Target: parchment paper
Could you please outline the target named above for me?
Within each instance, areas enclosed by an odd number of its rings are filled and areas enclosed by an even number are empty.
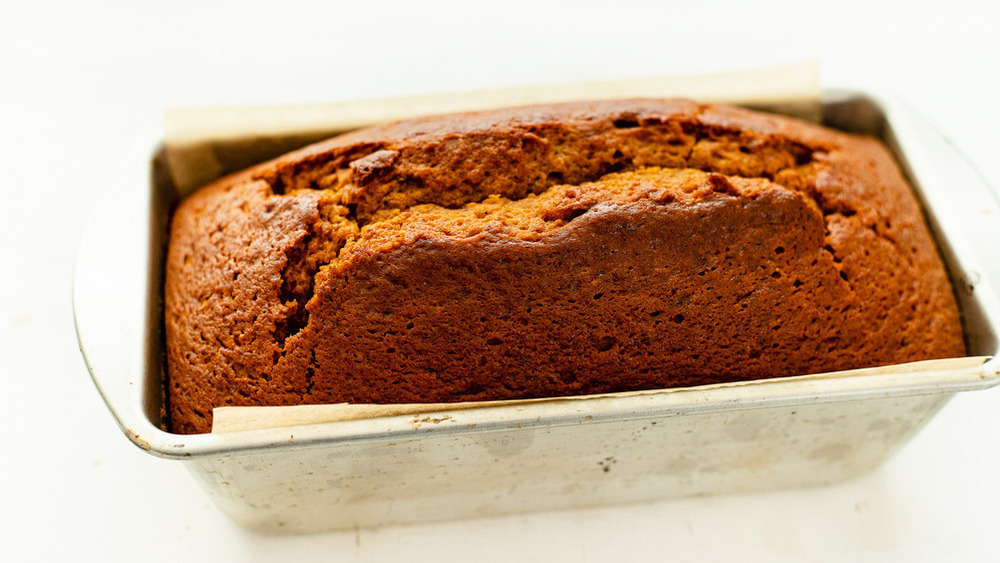
[[[609,394],[586,395],[522,400],[386,405],[354,404],[311,405],[280,407],[222,407],[214,409],[212,433],[216,433],[332,422],[404,415],[434,414],[448,411],[566,401],[577,401],[597,398],[679,393],[694,388],[673,388],[667,389]],[[904,373],[975,370],[991,357],[962,357],[956,358],[921,361],[873,368],[866,368],[783,378],[781,380],[815,380]],[[762,379],[701,386],[696,388],[702,390],[729,387],[741,387],[768,384],[776,379]]]

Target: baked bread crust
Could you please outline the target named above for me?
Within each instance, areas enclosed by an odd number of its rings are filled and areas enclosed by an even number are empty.
[[[735,107],[700,105],[690,101],[645,99],[541,106],[422,118],[353,132],[297,151],[214,183],[182,202],[174,215],[166,271],[165,311],[170,419],[175,433],[207,432],[216,406],[473,401],[625,391],[803,374],[965,355],[958,308],[917,201],[885,148],[873,140]]]

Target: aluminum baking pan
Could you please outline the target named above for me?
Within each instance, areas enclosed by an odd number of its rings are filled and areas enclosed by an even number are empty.
[[[162,274],[169,210],[179,197],[166,171],[159,139],[152,136],[129,157],[122,172],[99,203],[82,240],[75,271],[74,306],[78,339],[92,377],[117,423],[134,444],[155,456],[183,460],[227,514],[245,526],[299,532],[635,501],[699,494],[713,494],[832,482],[855,476],[881,464],[957,392],[989,388],[998,382],[999,358],[970,369],[930,370],[828,379],[774,379],[743,385],[694,388],[662,393],[453,411],[441,416],[403,416],[215,434],[177,435],[162,430]],[[998,356],[1000,265],[991,253],[1000,243],[1000,206],[980,176],[935,129],[898,102],[853,91],[826,91],[822,104],[823,121],[831,127],[878,136],[890,147],[917,189],[957,290],[970,355]]]

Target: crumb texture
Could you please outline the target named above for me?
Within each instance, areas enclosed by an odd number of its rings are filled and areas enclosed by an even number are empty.
[[[632,100],[552,105],[423,118],[361,130],[314,145],[210,185],[180,204],[172,222],[165,295],[170,416],[175,433],[207,432],[216,406],[467,401],[524,398],[673,387],[865,367],[965,354],[959,315],[948,280],[915,198],[887,151],[878,142],[767,114],[680,100]]]

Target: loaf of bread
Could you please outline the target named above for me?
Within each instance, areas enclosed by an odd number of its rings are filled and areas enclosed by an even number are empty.
[[[445,402],[544,397],[675,387],[856,368],[964,355],[963,333],[953,293],[916,199],[887,151],[876,141],[777,116],[680,100],[632,100],[538,106],[424,118],[359,130],[306,148],[213,183],[182,202],[174,214],[166,268],[165,305],[170,423],[175,433],[209,432],[214,406]]]

